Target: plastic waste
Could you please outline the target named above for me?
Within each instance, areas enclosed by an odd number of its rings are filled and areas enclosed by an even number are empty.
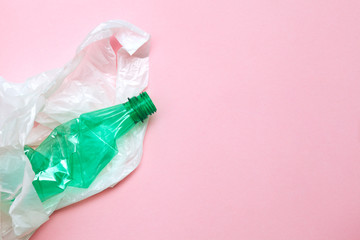
[[[35,178],[33,184],[41,200],[44,201],[66,189],[67,185],[80,188],[85,188],[89,187],[99,173],[112,159],[118,153],[116,141],[139,122],[143,122],[149,115],[153,114],[157,109],[146,92],[145,92],[136,97],[130,98],[128,102],[111,107],[83,114],[78,118],[69,121],[55,128],[52,132],[39,146],[36,150],[28,146],[25,146],[25,153],[29,159],[35,174]]]
[[[140,121],[127,132],[112,143],[117,152],[108,150],[108,156],[114,156],[107,164],[99,164],[99,169],[94,167],[89,174],[97,175],[94,179],[87,181],[74,181],[71,173],[72,167],[65,168],[67,161],[62,161],[64,168],[60,170],[55,176],[63,174],[65,188],[52,196],[40,196],[33,183],[36,179],[35,172],[47,167],[48,153],[39,146],[56,129],[61,129],[65,131],[64,124],[80,117],[81,115],[127,102],[129,98],[139,95],[146,87],[148,83],[149,61],[149,34],[129,23],[117,20],[102,23],[91,32],[79,46],[74,58],[62,68],[51,70],[29,78],[24,83],[11,83],[0,77],[0,240],[21,239],[29,239],[32,233],[42,224],[47,221],[54,211],[89,197],[115,185],[133,171],[139,164],[141,159],[143,142],[148,120]],[[40,159],[36,164],[27,157]],[[89,152],[97,149],[88,148]],[[56,166],[54,161],[50,166]],[[24,149],[28,151],[26,156]],[[69,130],[73,130],[69,125]]]

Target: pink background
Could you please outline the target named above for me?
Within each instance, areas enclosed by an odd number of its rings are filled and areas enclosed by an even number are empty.
[[[145,141],[143,159],[138,169],[116,187],[82,202],[58,211],[33,235],[32,240],[83,239],[129,240],[136,239],[176,239],[305,240],[360,240],[360,2],[356,0],[341,1],[329,0],[258,0],[254,1],[236,0],[223,1],[193,0],[171,1],[163,0],[139,1],[135,0],[53,1],[0,1],[0,75],[11,81],[23,81],[28,77],[53,68],[61,67],[72,58],[77,47],[89,32],[101,22],[112,19],[124,19],[152,34],[152,47],[150,57],[150,84],[148,90],[158,108],[158,113],[151,118]]]

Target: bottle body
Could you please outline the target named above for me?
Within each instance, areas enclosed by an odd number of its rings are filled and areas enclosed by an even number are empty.
[[[126,103],[88,113],[83,114],[78,118],[69,121],[55,128],[51,133],[39,146],[36,150],[25,145],[25,153],[29,159],[35,174],[33,184],[41,200],[44,201],[61,192],[68,186],[83,188],[89,187],[96,177],[101,171],[114,157],[118,153],[116,140],[128,132],[137,123],[134,119],[134,109],[128,102]]]

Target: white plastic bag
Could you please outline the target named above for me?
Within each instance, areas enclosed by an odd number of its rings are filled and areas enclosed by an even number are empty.
[[[142,153],[142,145],[147,123],[137,125],[127,134],[119,140],[118,145],[119,153],[101,172],[88,189],[76,189],[69,187],[62,193],[43,203],[40,200],[32,184],[34,176],[30,163],[24,152],[24,145],[37,146],[57,126],[79,116],[83,113],[125,102],[128,98],[139,94],[147,86],[149,63],[148,59],[149,47],[149,34],[130,24],[122,21],[110,21],[101,24],[90,33],[78,49],[75,57],[65,67],[46,72],[31,78],[22,84],[5,82],[0,76],[0,215],[0,239],[29,239],[33,231],[46,221],[53,211],[84,199],[118,183],[138,166]]]

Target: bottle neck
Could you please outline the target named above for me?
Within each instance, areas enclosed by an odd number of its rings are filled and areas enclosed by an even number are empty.
[[[157,111],[157,110],[155,106],[149,96],[146,92],[142,93],[136,97],[128,98],[128,102],[124,103],[125,108],[129,111],[129,113],[135,124],[141,121],[142,122],[150,115]]]
[[[147,117],[155,112],[156,108],[152,102],[150,98],[146,92],[139,94],[139,96],[130,98],[128,102],[121,104],[87,113],[82,114],[80,118],[83,123],[97,135],[103,139],[111,139],[105,141],[108,142],[113,138],[118,138],[124,134],[133,127],[136,123],[144,121]]]

